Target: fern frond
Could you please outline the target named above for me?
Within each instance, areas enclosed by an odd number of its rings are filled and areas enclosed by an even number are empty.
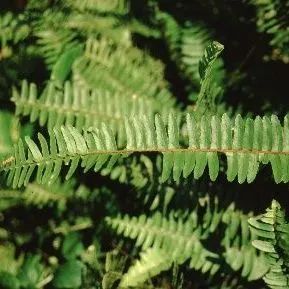
[[[140,259],[134,264],[129,268],[128,272],[123,275],[120,283],[120,287],[123,288],[132,287],[136,287],[143,283],[147,280],[157,275],[163,271],[169,270],[172,265],[172,261],[170,257],[166,251],[154,248],[150,248],[140,253]]]
[[[2,49],[7,46],[9,42],[16,44],[22,41],[28,37],[31,32],[31,28],[23,21],[25,19],[24,15],[14,15],[12,14],[14,13],[8,12],[3,15],[0,15],[0,31],[1,49]]]
[[[272,58],[273,60],[280,59],[285,63],[289,63],[289,51],[288,47],[289,43],[289,32],[288,27],[289,23],[288,19],[289,1],[271,0],[266,1],[254,0],[249,1],[256,7],[257,15],[257,20],[256,24],[259,31],[267,34],[271,37],[270,44],[273,47],[272,54],[269,58]]]
[[[224,255],[225,260],[227,264],[229,264],[231,268],[235,271],[240,271],[241,276],[249,281],[257,280],[263,277],[268,271],[269,267],[266,263],[265,259],[264,254],[257,255],[255,248],[249,246],[244,246],[240,249],[232,247],[227,249]]]
[[[167,219],[162,217],[160,213],[156,213],[151,218],[147,218],[144,214],[137,218],[125,215],[124,217],[108,218],[106,220],[109,226],[116,230],[117,234],[121,234],[129,238],[136,240],[136,246],[139,246],[145,249],[152,247],[161,249],[169,253],[172,262],[182,264],[188,260],[190,260],[189,266],[196,270],[200,270],[204,273],[208,272],[213,276],[219,268],[219,264],[216,262],[219,256],[204,248],[199,239],[200,235],[199,231],[194,228],[189,219],[186,223],[181,219],[175,220],[172,215]]]
[[[21,139],[15,147],[13,156],[2,162],[2,171],[9,172],[8,183],[13,183],[13,187],[21,186],[27,184],[33,172],[37,170],[37,183],[51,182],[57,178],[64,164],[68,165],[69,169],[66,178],[70,178],[80,164],[86,172],[94,166],[94,171],[98,171],[106,165],[110,171],[117,160],[135,152],[147,153],[152,152],[158,152],[163,154],[163,164],[161,181],[165,182],[173,172],[173,179],[177,182],[182,174],[186,178],[193,172],[196,179],[202,176],[206,167],[208,167],[211,180],[215,180],[220,170],[219,154],[225,154],[227,158],[227,181],[233,181],[237,176],[240,184],[246,180],[251,183],[256,177],[260,163],[265,164],[271,163],[274,178],[276,183],[289,182],[289,173],[288,164],[289,152],[288,148],[289,120],[286,115],[283,127],[276,116],[243,120],[239,114],[233,121],[225,113],[221,118],[217,116],[208,117],[204,115],[198,122],[193,115],[187,114],[185,126],[187,137],[184,141],[189,146],[181,146],[178,120],[170,113],[167,128],[159,115],[155,115],[155,120],[146,117],[134,118],[125,121],[126,141],[126,148],[118,148],[112,130],[103,123],[100,129],[92,129],[82,134],[75,128],[71,126],[58,128],[54,128],[50,135],[50,148],[44,137],[40,133],[38,137],[41,149],[28,137],[24,138],[28,148],[27,156]]]
[[[223,61],[219,58],[215,61],[218,56],[223,49],[222,45],[215,43],[217,45],[210,44],[212,37],[208,31],[203,25],[195,23],[184,26],[180,25],[173,17],[168,14],[160,11],[157,16],[164,25],[164,34],[173,59],[176,63],[183,74],[190,82],[190,87],[187,89],[190,94],[190,99],[197,100],[197,92],[200,87],[200,83],[204,82],[204,79],[210,80],[211,84],[214,81],[215,85],[210,92],[213,93],[214,89],[222,84],[224,77]],[[206,72],[205,66],[210,67],[210,73]],[[208,90],[208,85],[202,85],[207,87],[206,90]],[[203,96],[204,92],[199,93]]]
[[[39,98],[36,86],[33,84],[28,85],[27,81],[23,81],[20,94],[14,88],[12,100],[16,106],[16,115],[30,116],[30,122],[38,121],[41,126],[47,125],[48,130],[52,130],[55,126],[68,125],[72,125],[79,129],[85,129],[91,127],[97,127],[103,122],[107,123],[116,134],[118,139],[122,140],[125,136],[124,127],[124,121],[127,116],[140,115],[151,115],[156,111],[151,100],[127,98],[126,94],[111,93],[107,91],[91,90],[85,89],[74,83],[66,82],[62,87],[56,86],[54,82],[50,82]]]
[[[163,75],[162,74],[163,66],[160,66],[159,62],[153,60],[147,55],[134,48],[133,49],[117,46],[117,47],[103,39],[100,41],[89,39],[86,46],[86,50],[83,56],[78,59],[74,64],[73,69],[75,80],[82,85],[98,89],[107,90],[114,92],[123,93],[134,99],[143,98],[147,99],[150,98],[155,99],[155,105],[159,107],[158,112],[163,107],[173,107],[175,104],[175,100],[171,95],[169,91],[165,88]]]
[[[108,39],[125,47],[132,47],[132,28],[130,22],[122,21],[119,17],[111,16],[101,16],[90,13],[74,13],[69,16],[63,24],[63,28],[77,30],[80,35],[84,37],[90,36],[104,36]]]
[[[164,36],[173,59],[177,64],[185,75],[187,77],[193,82],[197,85],[200,81],[199,68],[199,62],[203,55],[206,46],[211,38],[211,36],[207,29],[199,24],[193,24],[188,27],[184,27],[175,20],[170,14],[162,12],[157,12],[157,19],[163,24],[164,28],[163,30]]]
[[[266,213],[258,217],[249,219],[249,223],[253,232],[256,234],[256,239],[252,243],[254,247],[264,253],[266,260],[266,262],[269,266],[269,271],[263,278],[266,284],[271,288],[277,289],[282,288],[289,288],[289,255],[288,251],[289,243],[289,225],[285,218],[285,213],[277,201],[273,200],[270,208],[268,208]]]
[[[17,120],[13,115],[9,113],[4,111],[0,111],[0,125],[1,129],[0,140],[0,156],[1,158],[5,157],[10,154],[13,150],[13,145],[18,141],[20,133],[19,130],[19,124]]]
[[[67,197],[62,193],[64,192],[68,193],[67,192],[66,190],[67,186],[61,184],[58,182],[54,183],[52,188],[43,186],[36,183],[29,183],[25,189],[25,190],[21,196],[27,205],[33,205],[39,207],[37,208],[42,208],[45,206],[52,204],[57,203],[58,207],[60,208],[65,206],[67,199]]]
[[[26,186],[34,171],[37,171],[37,183],[53,183],[59,175],[64,164],[70,164],[67,179],[71,177],[81,161],[81,166],[87,170],[93,167],[95,171],[100,170],[108,160],[107,168],[111,168],[121,156],[118,152],[113,134],[110,128],[103,124],[101,129],[92,130],[81,135],[77,129],[71,126],[66,127],[56,128],[50,134],[50,148],[44,137],[40,134],[38,134],[41,149],[28,137],[24,138],[28,148],[28,153],[26,154],[22,139],[15,147],[15,154],[8,165],[7,161],[2,162],[2,166],[7,167],[3,169],[9,171],[8,180],[8,184],[12,184],[13,188],[22,186],[24,183]],[[105,150],[109,150],[111,154],[105,153]]]
[[[85,1],[79,0],[67,0],[65,1],[75,9],[77,9],[81,11],[86,11],[86,10],[99,13],[113,13],[123,15],[127,14],[129,11],[129,4],[128,0],[108,0],[104,1],[100,0],[83,0]]]
[[[38,49],[40,53],[44,58],[48,66],[52,68],[59,58],[63,53],[72,49],[79,46],[80,42],[77,38],[78,34],[70,30],[59,29],[43,28],[35,33],[35,36],[38,38],[37,43],[39,47]]]

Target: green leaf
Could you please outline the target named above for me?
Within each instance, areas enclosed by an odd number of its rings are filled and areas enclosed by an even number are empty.
[[[75,232],[69,232],[71,233],[67,234],[62,245],[61,251],[63,256],[68,260],[73,259],[74,259],[81,254],[84,249],[83,244],[81,241],[79,233]]]
[[[0,288],[7,289],[16,289],[20,288],[20,283],[18,279],[12,274],[8,272],[0,272]]]
[[[59,266],[55,273],[54,280],[53,278],[52,284],[57,288],[78,288],[81,286],[82,282],[82,276],[83,264],[80,262],[76,260],[71,260]]]
[[[36,285],[40,280],[41,275],[43,270],[42,266],[40,263],[40,256],[38,255],[29,255],[26,258],[19,274],[19,280],[21,284],[21,286],[28,287],[35,287]]]

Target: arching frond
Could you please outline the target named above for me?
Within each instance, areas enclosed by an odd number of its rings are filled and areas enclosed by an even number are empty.
[[[288,250],[289,244],[289,225],[285,218],[285,212],[277,201],[273,200],[270,208],[268,208],[266,213],[258,217],[249,219],[249,223],[253,232],[256,236],[252,243],[254,247],[264,253],[266,262],[269,266],[269,271],[263,278],[266,284],[271,288],[277,289],[282,288],[288,288],[289,284],[289,254]]]
[[[136,240],[136,246],[139,246],[145,249],[152,247],[161,249],[169,253],[169,257],[173,263],[174,262],[181,264],[189,260],[189,266],[196,270],[200,270],[204,273],[209,272],[210,275],[214,275],[219,268],[219,264],[216,262],[218,257],[219,256],[207,250],[201,243],[199,239],[201,234],[194,227],[188,218],[188,221],[183,223],[183,219],[175,220],[172,215],[168,219],[161,216],[161,213],[156,213],[150,218],[148,218],[144,215],[139,216],[138,218],[125,215],[124,217],[108,218],[106,219],[109,226],[116,230],[117,234],[121,234],[129,238]],[[155,254],[150,257],[159,256]]]
[[[210,107],[214,107],[216,103],[216,99],[219,95],[222,90],[219,83],[218,84],[218,79],[214,79],[214,75],[216,70],[215,64],[219,55],[225,47],[217,41],[212,41],[206,48],[204,54],[199,62],[199,70],[201,81],[201,86],[199,94],[197,100],[196,105],[198,111],[202,110],[206,110]],[[215,109],[210,109],[213,111]]]
[[[79,45],[77,38],[77,34],[72,32],[73,31],[65,30],[44,29],[36,33],[36,35],[38,38],[37,42],[39,46],[39,51],[43,56],[50,68],[56,63],[59,58],[64,52],[69,50]]]
[[[28,137],[24,138],[28,148],[27,154],[21,139],[15,147],[13,156],[2,162],[2,170],[9,173],[8,181],[15,187],[27,184],[33,172],[37,170],[37,182],[51,182],[57,178],[64,164],[69,165],[69,170],[67,174],[67,178],[71,177],[79,165],[86,171],[93,167],[96,172],[107,165],[107,169],[111,170],[113,166],[120,157],[126,157],[130,154],[136,152],[146,153],[153,152],[163,153],[162,183],[167,181],[172,172],[174,181],[178,181],[182,174],[186,179],[193,171],[196,180],[202,176],[207,166],[211,180],[216,180],[220,170],[220,162],[219,155],[224,154],[227,158],[227,181],[232,181],[237,177],[240,184],[245,181],[252,182],[258,173],[260,163],[265,164],[271,163],[274,178],[277,183],[289,181],[288,160],[289,156],[288,143],[289,125],[288,116],[285,117],[283,127],[276,116],[252,119],[248,118],[244,120],[239,114],[235,119],[230,119],[225,113],[222,118],[215,116],[210,117],[204,116],[199,120],[195,120],[194,115],[188,114],[184,126],[188,136],[180,143],[180,137],[178,120],[170,113],[167,128],[159,115],[156,115],[154,120],[148,117],[136,117],[125,121],[126,141],[126,148],[118,148],[112,130],[104,122],[100,128],[90,130],[82,134],[75,128],[71,126],[58,128],[54,128],[50,135],[50,146],[43,136],[38,134],[41,149]],[[189,145],[182,145],[183,141]]]
[[[155,99],[155,105],[159,107],[158,112],[163,107],[174,107],[175,101],[168,90],[165,86],[163,75],[162,73],[163,67],[160,63],[135,48],[132,49],[113,45],[103,39],[99,41],[91,39],[89,39],[86,46],[86,50],[83,56],[76,61],[73,68],[75,80],[81,84],[90,88],[102,89],[125,94],[134,99],[143,98],[147,99],[150,98]]]

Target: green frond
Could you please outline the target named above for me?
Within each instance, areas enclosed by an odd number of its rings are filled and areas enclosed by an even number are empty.
[[[189,267],[196,270],[201,270],[203,274],[208,272],[212,276],[219,270],[218,257],[219,256],[209,251],[200,243],[200,232],[191,223],[189,218],[185,223],[182,219],[174,219],[172,215],[168,218],[162,217],[160,213],[156,213],[150,218],[148,218],[144,215],[139,216],[138,218],[134,217],[130,218],[127,214],[124,217],[106,218],[107,223],[112,229],[116,230],[117,234],[121,234],[126,237],[136,240],[136,246],[141,247],[143,250],[152,247],[161,249],[165,252],[169,252],[170,261],[178,264],[182,264],[187,261],[189,261]]]
[[[207,78],[208,78],[209,75],[213,65],[217,58],[219,54],[223,51],[224,47],[223,45],[216,41],[212,41],[209,45],[206,46],[205,52],[199,62],[199,70],[201,81],[202,82]]]
[[[170,51],[171,55],[173,59],[178,65],[183,73],[196,84],[200,83],[199,67],[199,62],[203,55],[205,49],[211,38],[211,36],[207,29],[203,26],[195,23],[190,25],[188,27],[184,27],[175,20],[170,14],[162,12],[157,12],[157,18],[163,25],[163,33],[168,47]]]
[[[160,112],[163,108],[174,107],[175,101],[166,87],[163,76],[163,67],[159,62],[152,59],[151,57],[135,48],[129,48],[120,46],[116,46],[103,39],[99,41],[97,40],[89,39],[86,46],[86,50],[83,56],[78,59],[74,64],[73,69],[75,80],[84,86],[95,89],[107,90],[116,93],[116,92],[124,94],[131,98],[136,99],[142,98],[147,99],[154,99],[156,106]]]
[[[108,0],[104,1],[100,0],[66,0],[67,4],[71,5],[74,9],[77,9],[81,11],[86,11],[86,10],[99,13],[113,13],[123,15],[127,14],[129,11],[129,4],[128,0]]]
[[[140,253],[140,259],[135,262],[129,269],[128,272],[123,275],[120,283],[120,287],[123,288],[132,287],[136,287],[143,283],[147,280],[157,275],[163,271],[169,270],[172,265],[172,261],[170,257],[166,251],[154,248],[149,248]]]
[[[36,206],[41,209],[43,207],[52,204],[57,203],[58,207],[60,208],[64,207],[68,198],[69,197],[63,194],[64,191],[67,195],[69,192],[68,193],[66,189],[70,187],[69,186],[61,185],[60,181],[55,183],[54,183],[52,188],[47,186],[40,185],[36,183],[29,183],[25,189],[25,190],[21,196],[21,197],[27,205],[32,205]]]
[[[270,44],[272,47],[272,55],[265,57],[273,60],[280,59],[285,63],[289,63],[289,51],[288,47],[289,43],[289,32],[288,27],[289,23],[288,19],[289,1],[271,0],[266,1],[256,0],[249,1],[254,5],[255,5],[257,14],[257,19],[256,23],[257,27],[260,32],[268,34],[271,39]]]
[[[201,83],[203,87],[206,86],[206,90],[208,93],[208,84],[203,83],[204,81],[216,84],[210,90],[211,93],[222,84],[224,77],[224,65],[222,59],[217,58],[223,49],[223,46],[217,42],[211,42],[212,37],[206,28],[202,25],[197,23],[193,23],[183,26],[176,21],[173,17],[168,14],[163,12],[157,13],[157,17],[164,25],[164,35],[169,49],[173,59],[175,61],[182,73],[191,83],[190,87],[188,89],[188,93],[190,93],[190,99],[197,100],[198,91]],[[203,98],[205,92],[201,91],[200,93]]]
[[[115,139],[112,130],[103,123],[101,129],[96,129],[86,132],[82,135],[77,129],[71,126],[58,128],[54,128],[50,135],[50,146],[41,133],[37,134],[41,149],[39,149],[35,142],[28,137],[25,138],[25,142],[28,147],[28,152],[25,151],[24,145],[22,139],[15,147],[15,153],[13,158],[2,162],[2,167],[5,171],[9,171],[8,178],[8,183],[14,187],[20,187],[24,184],[27,185],[34,171],[38,172],[36,178],[38,183],[53,183],[59,175],[64,164],[69,165],[69,170],[66,176],[67,180],[72,176],[80,163],[86,171],[93,167],[95,171],[100,170],[108,161],[107,168],[111,168],[121,156],[117,149]]]
[[[204,54],[201,59],[199,63],[199,70],[201,81],[201,86],[199,94],[196,102],[197,110],[202,114],[202,110],[206,110],[209,108],[213,111],[215,110],[210,107],[214,107],[216,105],[216,101],[222,91],[222,87],[220,85],[220,79],[216,78],[215,80],[216,71],[216,67],[215,65],[218,57],[224,48],[224,46],[216,41],[212,41],[206,48]]]
[[[63,125],[72,125],[79,129],[85,129],[91,127],[97,127],[103,122],[107,123],[116,134],[119,141],[125,138],[124,124],[126,116],[141,115],[153,115],[154,112],[157,112],[153,102],[149,100],[128,98],[125,94],[113,93],[96,89],[91,90],[81,87],[75,83],[66,82],[61,88],[52,81],[51,81],[40,97],[36,86],[33,84],[28,85],[27,81],[23,81],[20,93],[14,88],[12,99],[16,106],[16,115],[29,116],[31,122],[38,121],[41,126],[47,126],[49,131],[55,127]]]
[[[51,69],[55,63],[56,63],[63,53],[64,53],[79,46],[79,42],[77,33],[71,30],[57,29],[52,29],[48,27],[46,29],[42,29],[36,32],[35,35],[37,37],[38,51],[44,58],[47,64]]]
[[[79,165],[86,171],[93,167],[95,172],[105,167],[110,171],[116,162],[122,157],[126,157],[132,153],[137,152],[145,153],[156,152],[163,154],[162,182],[166,182],[172,173],[174,181],[178,181],[182,174],[186,179],[193,171],[195,180],[202,176],[207,166],[211,180],[216,180],[220,170],[220,162],[219,155],[224,154],[227,158],[227,181],[232,181],[238,176],[238,183],[253,182],[258,172],[260,163],[265,164],[271,163],[274,178],[276,183],[289,182],[288,160],[289,156],[288,143],[289,125],[288,116],[285,117],[283,127],[276,116],[252,119],[248,118],[244,120],[239,114],[235,119],[230,119],[225,113],[222,117],[214,116],[210,117],[204,116],[199,120],[195,119],[194,115],[187,114],[185,125],[186,137],[180,143],[180,136],[179,121],[170,113],[167,128],[160,116],[156,115],[154,120],[148,117],[135,117],[125,120],[126,144],[125,148],[117,147],[114,133],[106,124],[102,123],[101,127],[88,130],[82,134],[75,128],[71,126],[55,128],[50,133],[49,145],[45,138],[39,133],[38,138],[41,148],[27,136],[24,141],[28,147],[27,153],[22,140],[14,147],[14,155],[2,162],[2,171],[9,172],[8,183],[18,187],[28,183],[34,171],[37,171],[37,183],[53,182],[58,176],[65,164],[69,167],[66,177],[67,179],[71,177]],[[189,145],[183,146],[183,142]]]
[[[263,254],[257,255],[255,249],[249,245],[248,246],[244,246],[240,249],[232,247],[233,248],[228,248],[224,254],[225,262],[235,271],[240,271],[240,275],[245,278],[249,281],[257,280],[263,277],[268,271],[269,267],[266,263],[266,260]]]
[[[24,15],[15,15],[10,12],[8,12],[0,16],[0,36],[1,46],[0,46],[2,50],[9,44],[16,44],[22,41],[28,37],[31,32],[31,28],[25,23],[25,19]],[[3,55],[0,59],[3,57],[3,59],[5,55]],[[4,53],[1,50],[2,54]]]
[[[2,159],[8,155],[13,151],[13,146],[18,140],[20,135],[19,128],[19,124],[18,120],[14,116],[9,113],[4,111],[0,111],[0,125],[1,129],[0,140],[0,158],[3,158]]]
[[[269,271],[263,278],[266,284],[271,288],[277,289],[289,287],[289,255],[288,251],[289,243],[289,225],[285,218],[285,213],[277,201],[273,200],[270,208],[268,208],[266,213],[258,217],[249,219],[249,223],[253,232],[256,236],[252,243],[254,247],[264,253],[266,260],[266,262],[269,266]]]
[[[15,274],[18,270],[18,269],[21,265],[23,261],[23,256],[18,256],[20,257],[16,258],[16,250],[15,246],[11,243],[7,243],[5,244],[1,244],[0,247],[0,257],[2,261],[1,260],[0,267],[0,272],[8,272],[12,274]]]
[[[132,32],[134,27],[133,24],[134,22],[131,23],[127,21],[123,20],[118,17],[112,15],[110,16],[103,16],[97,15],[90,13],[72,13],[65,21],[62,26],[63,28],[77,30],[80,35],[84,37],[91,36],[95,37],[98,36],[104,36],[114,42],[126,47],[132,47]]]

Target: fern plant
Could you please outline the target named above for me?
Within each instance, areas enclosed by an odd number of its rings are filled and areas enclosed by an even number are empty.
[[[157,0],[131,2],[126,0],[40,1],[28,0],[23,11],[8,11],[0,15],[0,69],[4,71],[0,88],[10,86],[0,111],[0,182],[0,287],[5,289],[58,288],[116,289],[121,288],[163,289],[170,288],[265,288],[288,288],[288,227],[285,212],[275,199],[265,215],[258,215],[272,197],[267,190],[286,191],[289,178],[289,115],[275,111],[262,115],[237,109],[227,84],[236,85],[236,91],[244,89],[230,77],[234,74],[228,62],[236,60],[226,46],[238,48],[236,43],[230,44],[230,33],[212,25],[216,16],[223,18],[224,6],[216,1],[172,2]],[[255,34],[261,32],[272,33],[272,38],[264,39],[265,44],[263,58],[268,45],[276,46],[282,53],[282,65],[286,65],[286,13],[280,10],[288,4],[254,2],[257,13],[257,26],[249,25]],[[237,3],[228,3],[226,9],[236,12]],[[239,5],[251,11],[252,4],[250,0]],[[263,72],[256,69],[256,75],[248,77],[247,84]],[[246,42],[246,35],[240,35],[241,41]],[[267,20],[261,23],[262,14]]]

